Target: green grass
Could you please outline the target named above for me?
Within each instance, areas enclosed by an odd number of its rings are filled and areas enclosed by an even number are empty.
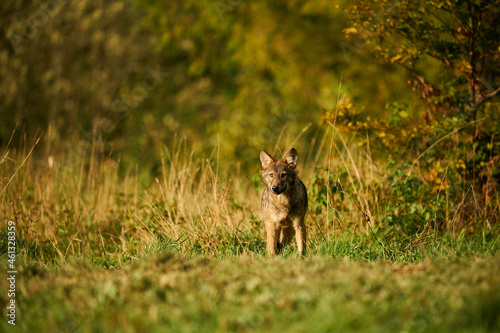
[[[187,258],[165,252],[143,258],[120,270],[107,270],[84,261],[76,261],[48,269],[36,263],[21,266],[17,281],[19,307],[16,329],[23,332],[206,332],[247,331],[274,332],[278,331],[303,332],[494,332],[500,328],[500,279],[500,257],[441,257],[410,263],[368,262],[346,258],[331,259],[318,255],[303,259],[293,258],[253,258],[248,255],[227,257],[223,259],[205,258]],[[4,319],[0,324],[2,331],[8,331],[8,325]]]
[[[71,256],[47,262],[20,256],[18,261],[16,330],[22,332],[225,332],[272,332],[285,330],[295,332],[496,332],[500,327],[500,256],[498,252],[498,237],[440,237],[423,245],[393,244],[384,251],[378,242],[365,236],[344,234],[337,237],[311,241],[309,252],[305,258],[298,258],[292,245],[274,259],[265,257],[262,240],[234,245],[230,243],[210,254],[198,249],[187,250],[166,241],[159,241],[143,246],[136,258],[127,257],[114,261],[97,256]],[[0,324],[0,331],[7,331],[11,328],[4,319]],[[5,292],[0,295],[1,304],[7,304],[8,298]],[[8,290],[4,278],[0,283],[0,290]],[[7,271],[7,265],[2,265],[2,271]]]
[[[0,270],[7,272],[7,220],[16,221],[16,331],[23,332],[268,332],[495,332],[500,330],[500,263],[497,203],[478,200],[475,206],[466,206],[467,193],[454,197],[449,193],[432,194],[434,202],[415,201],[420,188],[412,187],[409,195],[395,195],[384,183],[385,173],[375,174],[372,167],[350,166],[344,162],[333,168],[345,170],[336,175],[325,168],[304,169],[300,175],[310,190],[310,212],[306,220],[308,231],[308,252],[306,257],[298,258],[295,244],[288,245],[275,259],[266,257],[263,226],[258,216],[260,191],[255,184],[256,177],[235,171],[231,173],[219,171],[218,161],[197,159],[183,148],[171,151],[164,147],[162,164],[148,182],[139,169],[122,170],[119,161],[94,151],[88,156],[72,156],[61,149],[32,156],[22,149],[11,154],[6,149],[0,157],[0,227]],[[0,331],[12,331],[7,321],[7,279],[0,279],[0,302],[3,310]],[[314,166],[318,161],[305,161],[304,165]],[[325,182],[338,176],[338,183]],[[427,220],[422,212],[433,212]],[[398,188],[407,189],[401,181]]]

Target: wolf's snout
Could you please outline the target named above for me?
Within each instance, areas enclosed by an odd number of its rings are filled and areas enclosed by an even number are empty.
[[[272,186],[272,188],[271,188],[274,193],[278,195],[282,193],[286,188],[285,186],[285,188],[281,188],[281,190],[279,186]]]

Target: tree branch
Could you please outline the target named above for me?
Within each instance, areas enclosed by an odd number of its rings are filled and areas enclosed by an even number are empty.
[[[495,90],[486,95],[483,99],[483,100],[492,98],[493,97],[499,93],[500,93],[500,87]]]
[[[471,107],[472,114],[476,114],[475,113],[483,103],[497,95],[499,92],[500,94],[500,87],[495,90],[491,92],[483,97],[481,99],[479,102],[473,104]]]

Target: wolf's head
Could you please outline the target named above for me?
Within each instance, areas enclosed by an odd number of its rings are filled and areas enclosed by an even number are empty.
[[[278,195],[282,193],[292,186],[293,186],[296,180],[297,174],[296,170],[297,152],[293,147],[282,159],[277,161],[270,155],[266,151],[262,149],[260,153],[260,158],[263,169],[261,173],[264,182],[274,195]]]

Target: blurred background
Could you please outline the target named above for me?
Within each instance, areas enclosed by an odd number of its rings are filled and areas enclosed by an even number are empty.
[[[165,2],[152,0],[71,1],[67,0],[25,1],[2,1],[0,47],[0,147],[29,147],[40,137],[35,154],[61,151],[82,157],[97,153],[119,161],[122,172],[136,168],[138,164],[146,182],[156,175],[162,160],[157,147],[184,144],[188,152],[217,159],[218,167],[227,170],[242,170],[251,175],[259,172],[258,152],[262,148],[277,154],[294,146],[309,157],[320,154],[337,132],[344,134],[350,148],[362,147],[360,154],[370,155],[370,164],[377,160],[377,166],[418,162],[421,180],[425,186],[441,186],[445,164],[461,182],[463,192],[471,184],[489,193],[498,191],[500,148],[499,134],[500,36],[499,1],[406,1],[394,3],[385,0],[343,1],[186,0]],[[309,160],[325,165],[330,162],[320,156]]]
[[[310,143],[322,128],[325,111],[335,108],[339,100],[344,104],[377,118],[391,116],[385,105],[391,101],[411,101],[412,109],[418,109],[420,101],[412,97],[408,71],[395,64],[382,62],[373,57],[368,46],[347,38],[345,30],[353,25],[348,1],[248,1],[236,0],[204,1],[198,0],[176,1],[125,0],[97,1],[34,0],[30,1],[5,1],[1,3],[0,70],[0,145],[5,147],[16,127],[19,134],[13,137],[12,147],[26,136],[29,143],[50,130],[50,139],[41,140],[39,145],[53,145],[59,142],[80,142],[79,154],[89,153],[94,137],[108,153],[121,157],[124,164],[135,166],[138,160],[143,167],[153,172],[159,161],[153,151],[161,144],[170,145],[177,138],[182,138],[198,152],[211,152],[218,147],[221,161],[241,164],[243,168],[258,167],[258,152],[262,147],[271,150],[278,144],[287,146],[307,127],[297,144],[312,150]],[[439,66],[427,68],[436,75]]]

